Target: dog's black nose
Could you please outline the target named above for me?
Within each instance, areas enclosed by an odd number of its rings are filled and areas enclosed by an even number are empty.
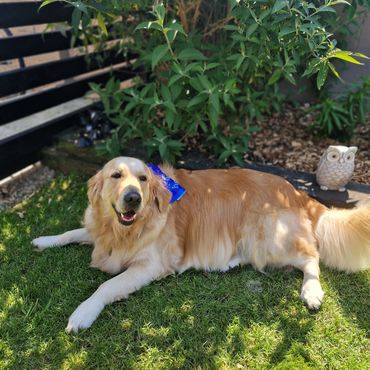
[[[124,201],[128,206],[135,207],[139,205],[141,201],[141,197],[139,193],[135,191],[129,191],[124,197]]]

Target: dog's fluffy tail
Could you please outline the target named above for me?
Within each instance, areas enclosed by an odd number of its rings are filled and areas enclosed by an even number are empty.
[[[323,211],[316,225],[315,234],[318,243],[320,259],[322,262],[330,267],[349,272],[353,272],[365,269],[370,267],[370,201],[350,210],[328,209]]]

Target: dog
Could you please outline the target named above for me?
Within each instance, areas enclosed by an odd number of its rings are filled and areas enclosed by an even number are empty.
[[[280,177],[247,169],[216,169],[193,171],[162,166],[163,173],[186,189],[185,196],[170,204],[172,193],[166,188],[162,177],[156,174],[141,160],[128,157],[119,157],[110,161],[88,181],[88,195],[89,203],[84,216],[84,227],[53,236],[43,236],[33,240],[33,244],[40,250],[72,243],[88,243],[94,245],[91,266],[116,276],[105,282],[73,312],[69,319],[66,331],[71,332],[90,327],[107,304],[120,300],[153,281],[174,273],[181,273],[191,268],[209,271],[226,271],[240,265],[250,264],[262,272],[267,266],[277,267],[292,266],[303,271],[301,298],[310,309],[318,309],[322,302],[324,294],[319,281],[319,259],[330,267],[350,272],[366,269],[370,264],[370,204],[365,204],[351,210],[329,209],[304,193],[298,191],[289,183]]]

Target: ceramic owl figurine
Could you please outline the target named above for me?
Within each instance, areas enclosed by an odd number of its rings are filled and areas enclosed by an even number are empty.
[[[339,145],[337,146],[329,146],[322,156],[319,163],[316,173],[316,180],[322,190],[333,190],[346,191],[345,186],[351,178],[354,170],[354,164],[355,154],[357,151],[357,147],[348,147]]]

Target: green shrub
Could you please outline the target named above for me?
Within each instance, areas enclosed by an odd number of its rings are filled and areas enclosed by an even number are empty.
[[[370,78],[365,78],[362,83],[354,87],[354,89],[349,89],[346,93],[341,95],[337,98],[330,98],[326,92],[320,100],[320,102],[313,107],[313,111],[317,112],[317,117],[311,129],[317,135],[330,137],[344,141],[348,140],[352,137],[354,130],[358,124],[365,124],[367,118],[368,110],[370,106]]]
[[[87,25],[96,18],[103,34],[108,33],[104,22],[108,21],[124,42],[120,44],[121,51],[129,49],[139,54],[134,66],[150,75],[148,82],[138,78],[130,89],[120,90],[117,82],[112,79],[103,87],[92,84],[92,88],[101,96],[107,115],[117,126],[117,131],[105,148],[112,155],[117,155],[126,142],[139,138],[144,144],[150,154],[157,150],[163,159],[172,162],[182,151],[190,138],[197,137],[222,161],[242,162],[242,155],[246,152],[251,132],[256,129],[253,122],[263,114],[279,109],[283,99],[278,87],[278,81],[289,80],[294,90],[297,76],[316,76],[317,88],[322,88],[329,70],[338,75],[330,59],[337,58],[358,64],[354,56],[365,57],[361,54],[355,54],[337,49],[335,40],[326,28],[325,17],[329,12],[335,12],[333,5],[348,3],[343,0],[334,1],[258,0],[254,1],[240,0],[190,0],[158,2],[151,8],[148,1],[125,1],[109,0],[100,2],[90,1],[80,1],[68,2],[76,7],[72,19],[73,29],[87,40],[90,36]],[[116,17],[122,14],[126,20],[128,12],[132,16],[129,22],[118,21]]]

